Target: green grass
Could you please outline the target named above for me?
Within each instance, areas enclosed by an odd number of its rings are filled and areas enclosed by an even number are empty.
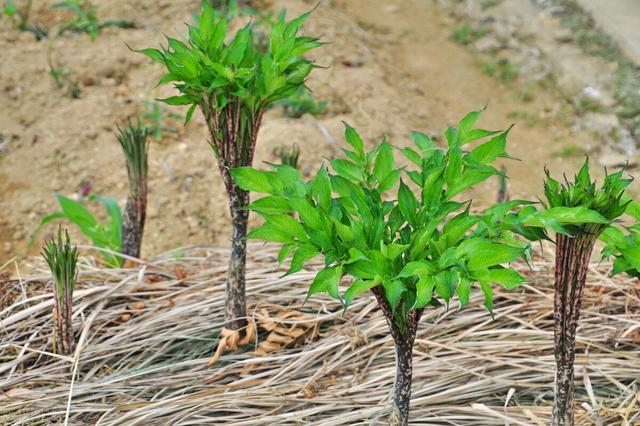
[[[497,61],[488,61],[484,62],[482,67],[485,74],[490,76],[504,83],[510,83],[514,81],[518,78],[519,73],[519,69],[516,64],[511,62],[506,59],[500,59]]]
[[[483,27],[478,28],[474,28],[470,27],[467,23],[465,23],[455,28],[451,36],[453,40],[463,45],[467,45],[474,42],[479,39],[486,35],[486,31]]]

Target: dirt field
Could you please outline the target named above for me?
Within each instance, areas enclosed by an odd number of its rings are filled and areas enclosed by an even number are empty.
[[[269,112],[259,135],[256,162],[274,161],[273,148],[284,143],[301,145],[301,169],[306,175],[316,170],[323,158],[335,155],[334,144],[342,145],[342,119],[356,127],[372,143],[386,132],[394,145],[407,145],[409,130],[422,130],[436,136],[472,109],[489,106],[481,124],[489,128],[503,128],[517,121],[510,138],[510,153],[524,161],[507,163],[512,197],[533,196],[541,191],[544,164],[554,171],[572,173],[582,157],[557,155],[589,137],[574,128],[564,109],[564,103],[552,89],[536,88],[533,98],[524,103],[519,98],[519,81],[506,84],[485,74],[477,55],[450,38],[456,21],[430,0],[338,0],[322,2],[308,23],[308,32],[332,43],[314,53],[318,63],[328,68],[314,71],[308,85],[319,99],[331,102],[327,114],[321,117],[286,118],[278,109]],[[41,244],[27,245],[41,217],[57,210],[54,191],[73,195],[83,179],[90,179],[95,194],[118,198],[123,204],[126,193],[126,175],[122,155],[114,136],[115,127],[142,110],[142,102],[172,94],[170,88],[153,89],[162,69],[129,50],[125,43],[135,48],[151,47],[163,41],[163,33],[176,36],[197,9],[198,1],[105,0],[95,1],[101,18],[124,18],[134,20],[136,29],[106,29],[93,43],[87,35],[69,35],[38,42],[33,35],[13,29],[6,20],[0,21],[0,75],[3,79],[0,94],[0,256],[0,261],[37,253]],[[229,223],[226,196],[206,139],[203,121],[198,115],[185,129],[176,121],[177,133],[165,132],[161,140],[153,141],[151,148],[149,209],[143,252],[148,255],[185,245],[226,245]],[[71,78],[80,83],[80,99],[73,99],[48,76],[47,58],[50,53],[56,64],[72,71]],[[36,2],[32,21],[52,27],[69,18],[64,12],[48,10],[49,1]],[[273,9],[285,7],[292,16],[312,8],[314,2],[295,0],[272,1]],[[545,119],[527,123],[511,116],[511,111],[526,111]],[[495,198],[496,185],[476,189],[479,199]]]

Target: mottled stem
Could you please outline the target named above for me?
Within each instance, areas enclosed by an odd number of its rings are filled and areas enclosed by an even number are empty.
[[[574,426],[574,396],[575,392],[574,375],[575,343],[583,290],[585,285],[589,261],[599,230],[591,227],[585,234],[574,237],[557,234],[555,277],[554,314],[554,334],[556,369],[555,388],[555,396],[552,417],[552,426]]]
[[[125,255],[137,258],[140,258],[141,247],[146,215],[147,195],[146,182],[140,182],[139,188],[135,192],[131,190],[127,200],[124,213],[122,229],[122,251]]]
[[[394,341],[396,360],[396,372],[392,410],[389,423],[394,425],[403,426],[408,425],[411,394],[412,376],[412,351],[420,318],[424,309],[414,310],[409,313],[404,330],[400,328],[393,318],[393,311],[385,297],[382,288],[378,286],[371,290],[384,314],[392,336]]]

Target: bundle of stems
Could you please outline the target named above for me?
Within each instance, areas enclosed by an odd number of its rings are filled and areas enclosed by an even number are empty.
[[[68,231],[65,230],[65,239],[63,239],[61,227],[59,228],[57,237],[47,241],[43,249],[42,254],[49,266],[53,279],[53,290],[54,306],[53,311],[54,325],[53,348],[54,352],[68,354],[73,351],[74,339],[72,324],[73,294],[77,277],[76,267],[78,256],[77,248],[71,246]]]
[[[135,126],[129,121],[128,125],[123,128],[118,127],[117,139],[121,146],[125,157],[129,183],[129,193],[126,204],[122,226],[122,253],[136,258],[140,257],[141,246],[144,229],[146,214],[148,183],[148,156],[149,144],[148,137],[151,130],[138,122]]]

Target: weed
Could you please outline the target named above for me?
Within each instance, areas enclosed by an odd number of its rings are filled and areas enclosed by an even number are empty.
[[[122,236],[121,232],[122,224],[122,214],[120,208],[115,200],[110,198],[91,196],[87,198],[87,201],[97,201],[105,206],[109,217],[106,223],[101,223],[84,207],[83,203],[66,197],[60,194],[56,194],[57,199],[62,211],[48,215],[42,218],[37,231],[43,226],[52,221],[62,219],[67,220],[75,224],[82,233],[92,240],[93,245],[100,248],[104,248],[116,253],[120,253],[122,248]],[[109,267],[120,267],[123,263],[122,257],[105,251],[100,252]]]
[[[553,156],[563,158],[578,157],[576,156],[584,155],[584,149],[578,145],[572,144],[561,148],[553,152]]]
[[[76,266],[78,257],[77,248],[71,246],[69,235],[65,230],[66,239],[63,239],[61,228],[59,227],[57,239],[53,238],[46,243],[41,253],[49,266],[52,275],[54,287],[54,305],[53,312],[54,324],[53,351],[64,354],[69,354],[73,352],[74,338],[72,325],[73,293],[76,284],[77,276]]]
[[[280,164],[288,166],[297,169],[298,165],[300,150],[298,145],[295,144],[291,146],[284,146],[284,145],[276,147],[273,152],[280,160]]]
[[[483,37],[486,33],[486,30],[483,28],[472,28],[466,23],[456,27],[452,33],[452,39],[457,42],[463,45],[467,45],[472,43]]]
[[[279,106],[283,106],[285,116],[293,118],[299,118],[306,114],[310,114],[314,116],[318,116],[324,114],[328,106],[328,101],[317,101],[313,93],[304,87],[299,87],[292,95],[285,99],[273,104],[274,107]]]
[[[58,29],[57,33],[58,37],[68,31],[79,33],[87,33],[90,37],[94,41],[102,29],[110,27],[123,28],[134,28],[134,23],[126,20],[107,20],[101,21],[96,14],[97,7],[88,0],[70,0],[56,3],[50,7],[53,9],[59,9],[68,11],[75,15],[72,20],[64,24]]]
[[[511,62],[506,59],[501,59],[496,62],[491,61],[487,61],[483,63],[483,72],[488,75],[499,80],[504,83],[508,83],[512,82],[517,79],[519,74],[519,70],[517,65]]]
[[[2,9],[1,15],[7,16],[9,20],[13,23],[14,27],[20,30],[30,32],[35,36],[38,41],[48,37],[48,30],[46,27],[30,24],[29,21],[32,5],[32,0],[25,0],[23,7],[20,8],[16,5],[15,0],[6,0]]]
[[[181,115],[174,112],[167,112],[166,108],[158,102],[152,101],[143,101],[143,112],[139,115],[142,121],[156,140],[162,139],[162,135],[165,131],[173,133],[177,133],[178,129],[174,126],[170,124],[166,124],[167,120],[184,121],[184,116]]]

